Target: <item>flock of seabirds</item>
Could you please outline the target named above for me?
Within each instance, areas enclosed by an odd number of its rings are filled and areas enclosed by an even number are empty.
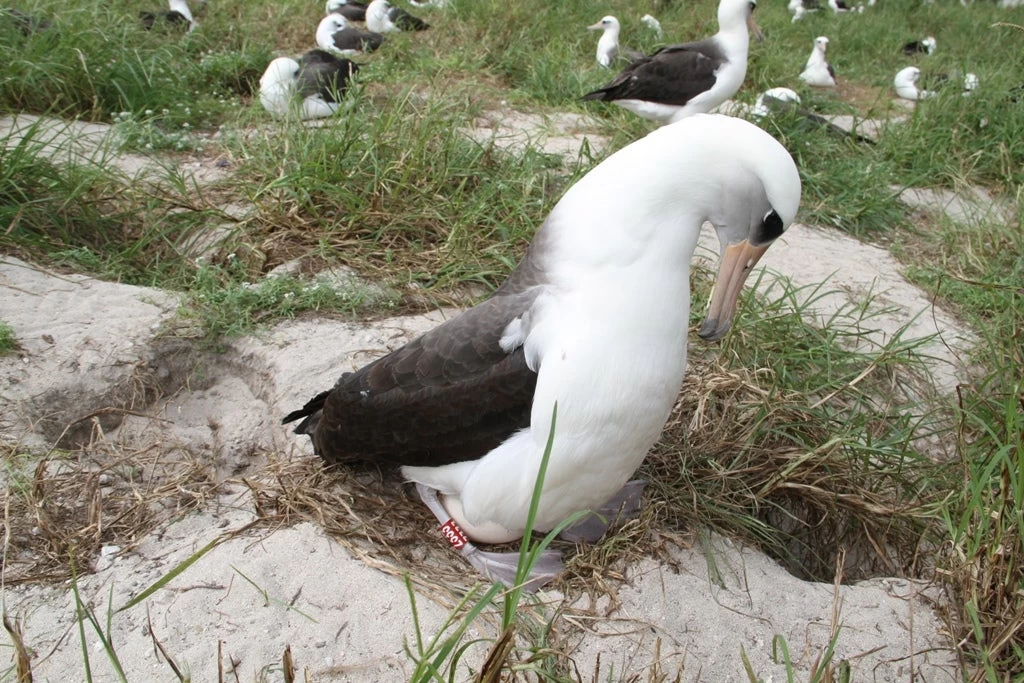
[[[763,254],[795,220],[801,196],[801,180],[791,155],[774,137],[742,118],[709,113],[738,91],[746,74],[750,34],[763,38],[753,18],[754,0],[719,0],[719,32],[706,39],[664,47],[650,55],[638,55],[605,86],[584,95],[583,99],[611,102],[664,125],[606,158],[567,191],[538,229],[521,262],[491,297],[364,367],[343,374],[334,384],[283,419],[312,440],[315,452],[330,464],[362,463],[399,469],[437,518],[444,537],[488,579],[515,584],[519,553],[483,551],[475,543],[498,544],[519,540],[527,533],[535,485],[546,453],[549,457],[531,528],[575,541],[596,541],[616,517],[637,513],[644,482],[630,479],[660,435],[679,393],[685,372],[690,305],[689,267],[703,223],[712,224],[720,241],[718,272],[699,336],[708,341],[720,340],[730,329],[744,281]],[[315,35],[318,47],[298,58],[274,58],[260,80],[259,101],[274,116],[286,116],[300,106],[303,119],[332,115],[358,66],[346,57],[383,48],[390,32],[428,30],[428,23],[385,1],[329,0]],[[801,79],[816,87],[835,87],[835,76],[826,59],[828,38],[818,37]],[[618,19],[608,15],[589,28],[602,31],[595,58],[610,69],[620,53]],[[559,552],[543,552],[523,584],[530,591],[550,581],[562,568]],[[143,14],[144,23],[176,22],[190,30],[196,25],[186,0],[170,0],[169,11]],[[766,114],[774,103],[799,102],[793,90],[775,88],[759,96],[752,115]],[[930,95],[916,86],[920,71],[897,74],[895,86],[900,96],[918,100]],[[935,40],[930,37],[903,47],[910,54],[934,52]],[[815,9],[807,0],[792,0],[794,20]],[[831,12],[851,11],[838,0],[828,0]],[[659,21],[647,14],[642,22],[660,34]],[[413,2],[443,10],[445,0]]]
[[[751,17],[755,1],[720,4],[718,33],[705,40],[666,46],[648,56],[619,44],[621,25],[616,17],[609,15],[587,28],[601,31],[595,58],[600,66],[610,69],[620,56],[631,61],[609,85],[584,95],[582,99],[613,102],[645,118],[662,123],[673,122],[697,112],[709,112],[733,95],[742,83],[746,67],[749,31],[760,41],[764,36]],[[303,120],[334,115],[358,65],[346,58],[375,51],[384,44],[387,32],[428,30],[427,22],[384,0],[374,0],[368,4],[352,0],[326,0],[326,15],[316,28],[316,47],[296,60],[285,56],[272,61],[260,80],[260,102],[276,118],[291,115],[298,100]],[[834,88],[837,84],[835,71],[827,59],[829,38],[816,37],[800,79],[815,88]],[[921,87],[922,72],[918,66],[907,66],[894,75],[893,88],[898,96],[909,101],[935,97],[937,91]],[[754,117],[764,116],[773,107],[801,104],[799,95],[791,88],[774,87],[761,94],[749,112]],[[904,44],[901,51],[908,56],[933,54],[938,44],[933,35]],[[816,0],[790,0],[789,7],[794,22],[815,11],[824,10]],[[842,0],[828,0],[826,8],[835,14],[864,12],[865,5],[850,7]],[[977,75],[968,72],[963,78],[963,95],[969,95],[980,85]],[[660,39],[664,33],[659,21],[648,13],[640,19]],[[418,7],[443,7],[448,0],[412,0]],[[950,77],[936,73],[931,81],[944,86]],[[172,7],[184,5],[188,0],[171,0]],[[811,119],[824,124],[823,118],[804,112]],[[365,23],[365,30],[353,24]],[[868,8],[877,0],[868,0]]]

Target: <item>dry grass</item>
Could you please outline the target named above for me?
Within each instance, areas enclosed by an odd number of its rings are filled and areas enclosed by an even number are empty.
[[[773,390],[773,375],[769,368],[728,370],[716,360],[698,363],[689,374],[658,449],[647,460],[644,467],[655,495],[670,503],[659,507],[657,528],[673,530],[706,524],[759,545],[801,578],[830,582],[835,575],[838,557],[846,556],[840,568],[845,580],[854,581],[876,575],[916,575],[921,567],[923,545],[927,545],[928,522],[937,499],[936,494],[918,490],[902,453],[852,439],[842,425],[846,399],[841,392],[811,406],[805,394]],[[919,462],[913,476],[924,475]]]
[[[93,566],[103,546],[118,546],[123,550],[132,548],[163,520],[200,508],[216,493],[211,469],[183,450],[156,441],[144,446],[127,446],[107,440],[97,423],[92,442],[73,452],[51,452],[38,460],[19,453],[16,447],[6,446],[4,457],[7,473],[2,499],[5,533],[3,580],[9,586],[23,583],[62,581]]]

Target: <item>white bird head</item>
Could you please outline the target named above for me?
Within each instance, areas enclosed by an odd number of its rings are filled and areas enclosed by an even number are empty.
[[[764,34],[753,18],[753,13],[757,5],[756,0],[720,0],[718,11],[718,17],[719,27],[722,32],[733,30],[743,25],[761,42],[764,38]]]
[[[602,30],[607,33],[611,32],[617,35],[620,30],[620,24],[616,17],[609,15],[604,17],[597,23],[587,26],[587,30]]]
[[[277,118],[283,118],[288,116],[294,103],[295,87],[300,67],[297,61],[291,58],[281,57],[271,61],[260,80],[259,97],[261,104],[268,113]]]
[[[394,31],[398,30],[389,17],[392,8],[387,0],[374,0],[368,5],[366,13],[366,22],[367,28],[371,31],[380,33]]]
[[[800,201],[801,183],[795,163],[786,149],[768,133],[742,119],[720,115],[698,114],[665,126],[613,154],[570,189],[547,218],[553,231],[550,257],[554,263],[571,259],[574,265],[563,272],[570,281],[585,276],[595,267],[634,268],[656,278],[667,278],[666,272],[681,275],[684,282],[703,221],[713,223],[721,245],[718,276],[700,335],[708,340],[720,339],[729,329],[744,280],[765,251],[794,221]]]
[[[814,49],[818,50],[824,56],[827,52],[828,45],[830,41],[826,36],[820,36],[814,39]]]
[[[936,96],[935,91],[924,90],[920,90],[917,84],[921,76],[921,72],[919,68],[914,66],[909,66],[899,71],[894,78],[894,88],[900,98],[911,100],[921,100]]]
[[[980,84],[980,79],[975,73],[966,73],[964,79],[964,94],[967,95],[977,89]]]
[[[921,43],[925,48],[928,55],[933,54],[937,46],[937,40],[932,36],[928,36],[921,41]]]
[[[346,4],[347,4],[347,0],[327,0],[325,7],[325,13],[329,14],[333,12]]]
[[[293,59],[285,57],[281,57],[272,60],[259,80],[261,90],[262,89],[276,85],[291,83],[295,81],[299,71],[299,65],[297,61]]]
[[[894,79],[894,85],[898,91],[902,87],[911,86],[915,86],[920,77],[920,69],[915,66],[909,66],[900,70],[896,75]]]
[[[318,25],[315,36],[318,47],[326,51],[336,51],[333,35],[337,32],[345,28],[349,25],[347,20],[341,14],[331,13],[321,19]]]

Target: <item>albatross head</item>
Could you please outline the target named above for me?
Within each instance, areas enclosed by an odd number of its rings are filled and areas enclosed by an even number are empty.
[[[715,143],[694,156],[707,155],[706,159],[695,158],[693,162],[710,172],[700,190],[704,204],[704,218],[714,226],[720,243],[719,265],[706,316],[699,333],[702,338],[711,341],[721,339],[730,329],[738,298],[746,278],[769,247],[794,222],[801,195],[801,183],[794,160],[781,144],[757,127],[745,121],[723,117],[725,121],[715,121],[707,133]]]
[[[758,126],[739,118],[720,115],[698,114],[660,128],[611,155],[566,192],[534,239],[535,259],[561,289],[572,290],[607,284],[610,278],[621,278],[626,288],[642,297],[658,297],[670,309],[676,305],[672,292],[682,289],[681,316],[688,319],[690,298],[688,284],[689,267],[704,222],[713,224],[720,242],[720,260],[716,282],[700,336],[710,340],[720,339],[729,330],[743,283],[761,256],[795,219],[801,197],[801,183],[796,165],[786,148]]]
[[[916,91],[916,84],[920,77],[920,69],[915,66],[909,66],[900,70],[894,77],[894,87],[901,96],[906,96],[905,93],[911,93]],[[914,97],[909,98],[914,100]]]
[[[618,36],[620,29],[620,22],[613,16],[609,15],[604,17],[598,22],[586,27],[590,30],[602,30],[607,33],[612,32]]]
[[[283,57],[272,60],[263,74],[260,79],[260,87],[263,89],[277,85],[286,85],[294,82],[298,74],[300,68],[298,62],[290,58]]]
[[[718,18],[720,31],[724,32],[733,30],[745,25],[744,31],[749,30],[759,42],[763,41],[764,35],[752,16],[757,5],[756,0],[721,0],[718,9]]]

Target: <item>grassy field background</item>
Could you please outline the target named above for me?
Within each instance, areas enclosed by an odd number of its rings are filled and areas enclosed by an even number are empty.
[[[496,109],[591,114],[594,134],[607,136],[614,150],[650,131],[650,125],[612,106],[579,102],[580,95],[612,78],[593,58],[596,35],[583,29],[607,13],[620,17],[625,45],[650,50],[658,42],[638,21],[648,11],[659,17],[669,43],[714,33],[715,2],[452,0],[448,9],[420,11],[435,27],[423,34],[390,36],[381,51],[367,58],[342,112],[324,128],[272,121],[252,97],[260,74],[273,56],[300,54],[311,46],[322,8],[316,0],[263,2],[212,1],[197,12],[199,27],[190,34],[140,30],[136,11],[153,7],[145,0],[114,5],[88,0],[61,3],[38,0],[17,7],[52,20],[54,28],[28,37],[0,21],[0,114],[31,113],[114,125],[127,152],[159,156],[170,168],[162,182],[133,183],[108,159],[68,166],[49,159],[39,135],[0,144],[0,250],[52,267],[181,292],[196,344],[215,347],[224,337],[305,312],[362,317],[472,302],[501,282],[561,192],[601,158],[589,152],[571,163],[537,150],[503,154],[473,142],[459,131],[478,115]],[[859,16],[815,12],[794,25],[781,0],[761,2],[756,14],[768,40],[752,46],[747,79],[737,99],[749,103],[764,88],[785,85],[799,90],[807,107],[821,113],[905,119],[886,128],[877,145],[862,145],[784,117],[762,123],[792,151],[805,184],[800,222],[828,226],[886,246],[906,265],[906,275],[977,330],[973,377],[954,394],[887,403],[876,400],[896,378],[923,373],[920,360],[899,341],[870,355],[849,350],[858,330],[854,314],[821,331],[796,307],[753,291],[746,296],[744,325],[713,352],[716,373],[772,369],[771,398],[711,399],[721,420],[739,426],[731,439],[689,435],[684,418],[674,422],[647,468],[663,486],[670,523],[702,522],[770,549],[798,574],[830,580],[835,557],[806,551],[828,539],[864,545],[882,531],[888,545],[914,549],[892,561],[900,572],[933,577],[951,591],[950,626],[970,680],[1015,681],[1024,673],[1024,238],[1020,222],[991,217],[964,224],[914,211],[897,200],[900,189],[982,186],[1021,215],[1024,156],[1024,10],[1003,10],[990,3],[882,1]],[[814,511],[848,500],[841,522],[805,533],[779,522],[794,503],[755,496],[778,471],[821,484],[824,498],[797,502]],[[891,99],[894,72],[913,62],[927,72],[976,73],[982,85],[971,98],[952,87],[911,111]],[[796,78],[817,35],[830,37],[829,59],[841,80],[838,92],[808,91]],[[305,274],[342,265],[383,286],[385,294],[309,287]],[[198,188],[172,169],[196,158],[215,159],[231,172],[229,180]],[[214,225],[227,226],[222,244],[199,259],[187,246]],[[898,47],[929,34],[939,39],[935,56],[907,59]],[[297,276],[249,286],[272,268],[297,257],[303,266]],[[939,462],[914,448],[919,435],[929,433],[945,455]],[[15,350],[18,341],[0,315],[0,350]],[[882,368],[864,383],[849,383],[871,364]],[[806,398],[835,394],[837,399],[810,408]],[[697,274],[695,302],[707,288],[707,277]],[[248,207],[239,218],[224,209],[232,204]]]

